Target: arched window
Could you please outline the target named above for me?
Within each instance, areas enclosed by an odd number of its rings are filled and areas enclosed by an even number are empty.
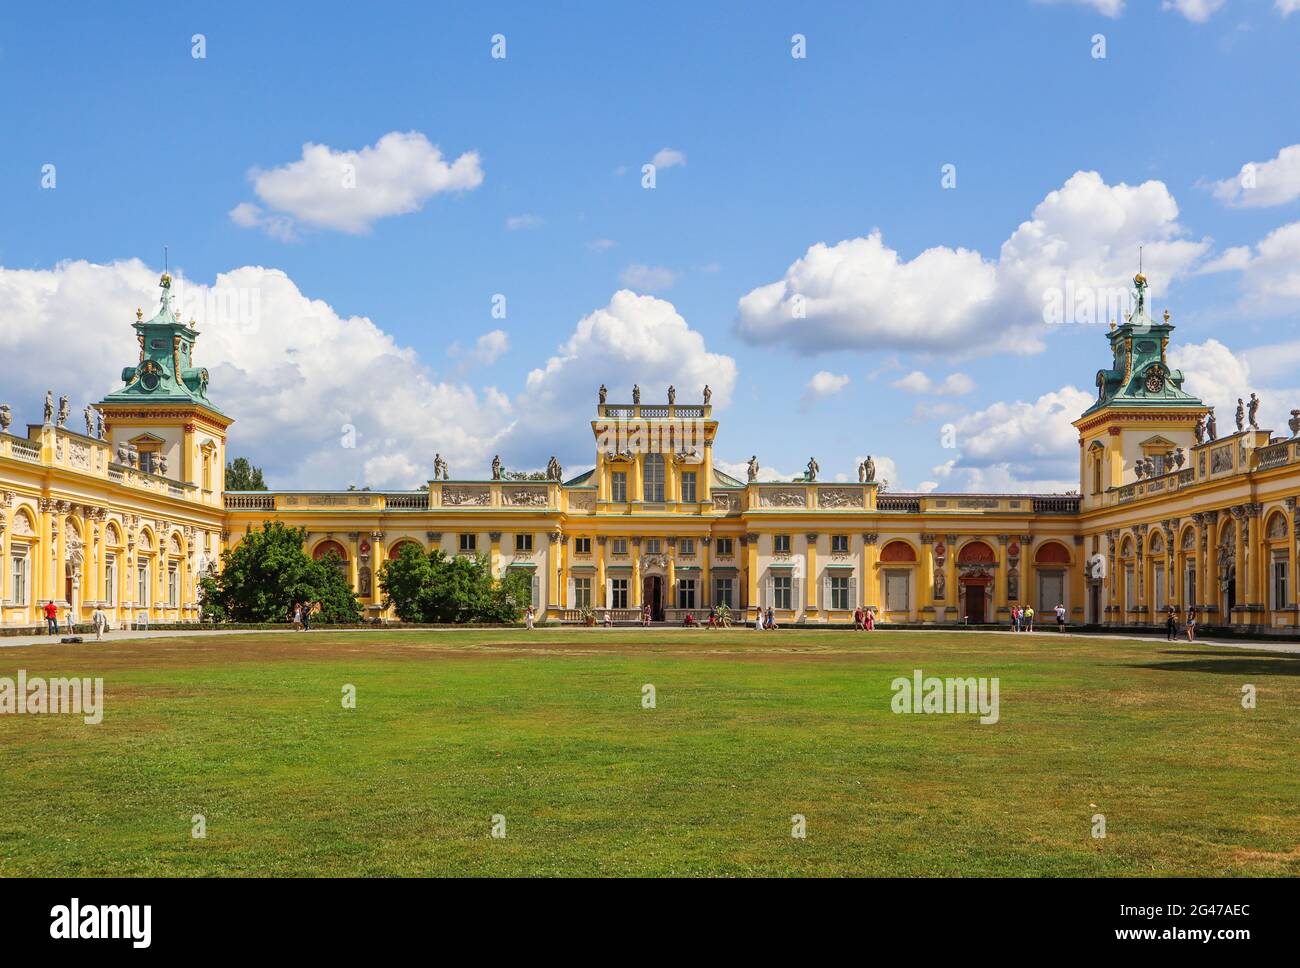
[[[663,455],[658,453],[647,453],[644,459],[643,482],[643,501],[656,503],[664,501],[665,467]]]
[[[888,543],[882,550],[880,558],[881,562],[891,563],[916,562],[916,555],[914,549],[904,541],[895,540]]]
[[[992,548],[987,544],[981,541],[973,541],[962,547],[958,557],[958,564],[993,564],[996,560],[996,556]]]
[[[1069,565],[1071,558],[1070,553],[1065,546],[1057,542],[1048,541],[1038,548],[1035,555],[1035,564],[1046,565]]]

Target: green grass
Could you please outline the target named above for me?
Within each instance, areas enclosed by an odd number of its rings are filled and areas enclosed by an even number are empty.
[[[907,632],[667,632],[575,631],[258,634],[0,650],[0,674],[104,676],[106,717],[95,727],[71,716],[0,716],[0,875],[1283,875],[1300,873],[1300,774],[1295,765],[1300,722],[1300,657],[1204,646],[1067,637]],[[999,676],[1002,721],[982,726],[973,716],[892,714],[890,682],[919,668],[938,676]],[[1244,711],[1239,698],[1245,682],[1258,688],[1258,708]],[[791,815],[807,817],[807,839],[791,838]],[[506,815],[506,839],[489,836],[493,814]],[[357,686],[357,709],[342,709],[343,684]],[[194,813],[206,816],[207,839],[190,837]],[[1106,816],[1107,838],[1091,838],[1091,817]],[[657,709],[640,705],[645,683],[656,686]]]

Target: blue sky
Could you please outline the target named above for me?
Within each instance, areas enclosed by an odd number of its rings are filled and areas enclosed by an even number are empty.
[[[825,474],[850,473],[867,452],[892,460],[896,486],[988,489],[1073,486],[1068,419],[1105,359],[1104,324],[1043,327],[1033,294],[1041,278],[1122,287],[1136,269],[1138,243],[1150,245],[1156,306],[1173,310],[1184,370],[1206,372],[1206,394],[1251,383],[1283,414],[1289,374],[1267,363],[1289,358],[1300,296],[1284,258],[1254,248],[1300,218],[1291,168],[1265,169],[1274,201],[1258,205],[1215,185],[1297,143],[1299,16],[1273,0],[918,3],[356,5],[316,3],[309,14],[276,4],[7,6],[0,13],[0,347],[7,357],[0,394],[29,420],[46,386],[102,395],[134,353],[129,324],[170,246],[173,267],[201,287],[245,266],[281,270],[292,293],[267,291],[257,328],[199,345],[198,359],[213,369],[212,396],[237,418],[231,448],[265,464],[273,484],[408,486],[429,475],[436,448],[465,476],[482,474],[497,450],[509,466],[540,467],[552,452],[573,469],[591,461],[587,421],[601,380],[618,396],[635,379],[653,400],[670,379],[689,400],[720,356],[734,367],[734,388],[723,387],[718,459],[737,463],[756,451],[766,467],[793,474],[815,453]],[[447,162],[477,152],[478,184],[425,194],[414,210],[368,218],[361,232],[321,224],[249,178],[302,160],[304,143],[357,153],[392,133],[420,133]],[[810,247],[871,238],[880,242],[833,251],[820,307],[791,329],[777,307],[742,319],[740,299],[783,278]],[[1001,247],[1050,195],[1066,187],[1059,224],[1049,215],[1040,252],[1021,236],[1015,265],[999,262]],[[594,347],[574,329],[626,287],[654,299],[608,313],[623,329]],[[643,189],[640,168],[665,148],[684,156]],[[687,328],[669,333],[643,321],[670,304]],[[230,213],[243,202],[277,223],[241,224]],[[337,445],[340,424],[354,423],[363,444],[350,451]],[[63,365],[11,366],[40,347]],[[570,364],[528,380],[568,343]],[[1063,241],[1075,255],[1058,266],[1046,252]],[[318,339],[312,321],[334,314],[340,323]],[[807,58],[791,58],[791,35],[806,36]],[[491,317],[493,294],[507,296],[507,318]],[[42,166],[53,164],[57,187],[41,188]],[[506,36],[506,58],[490,56],[496,33]],[[946,164],[956,167],[956,189],[940,185]],[[202,33],[207,56],[192,57],[192,35]],[[303,361],[314,342],[332,359]],[[956,427],[956,447],[942,446],[945,425]]]

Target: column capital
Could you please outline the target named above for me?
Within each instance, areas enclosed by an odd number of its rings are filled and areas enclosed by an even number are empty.
[[[430,542],[440,542],[442,538],[442,532],[428,531],[426,533],[426,539]]]
[[[815,532],[810,532],[805,535],[806,540],[811,543],[815,543],[819,539],[819,534]]]
[[[932,533],[921,533],[920,536],[921,543],[924,545],[931,545],[935,543],[936,535]]]
[[[491,542],[499,542],[503,533],[499,531],[491,531],[487,533]],[[603,538],[600,542],[603,543]]]
[[[865,544],[873,546],[876,545],[879,537],[878,533],[872,533],[868,532],[863,534]]]

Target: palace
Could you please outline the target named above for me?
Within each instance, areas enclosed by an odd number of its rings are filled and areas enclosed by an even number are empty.
[[[656,404],[599,402],[593,422],[595,469],[565,482],[555,461],[544,480],[449,480],[441,459],[426,490],[224,492],[223,475],[230,418],[208,398],[208,372],[192,364],[198,330],[176,318],[167,274],[157,315],[135,321],[140,358],[122,373],[123,386],[85,413],[86,434],[68,427],[68,403],[47,396],[43,421],[11,436],[8,407],[0,415],[0,627],[36,627],[42,603],[51,600],[82,622],[101,606],[115,623],[192,623],[200,618],[197,577],[249,528],[271,518],[306,529],[311,555],[337,554],[370,617],[386,616],[377,571],[405,543],[488,557],[494,570],[523,569],[543,620],[574,622],[584,608],[628,622],[648,603],[656,619],[672,622],[714,604],[773,607],[779,623],[845,623],[857,605],[873,606],[884,623],[1005,623],[1012,603],[1030,603],[1044,619],[1062,602],[1075,625],[1160,625],[1164,606],[1198,605],[1207,624],[1241,626],[1257,632],[1295,630],[1300,438],[1277,438],[1253,425],[1216,440],[1210,409],[1182,389],[1183,375],[1166,364],[1170,314],[1155,322],[1146,307],[1146,279],[1136,276],[1135,311],[1108,332],[1111,364],[1097,374],[1098,401],[1078,418],[1080,490],[1077,495],[883,493],[864,467],[857,483],[820,482],[815,464],[804,478],[783,482],[739,481],[713,467],[717,425],[710,402]]]

